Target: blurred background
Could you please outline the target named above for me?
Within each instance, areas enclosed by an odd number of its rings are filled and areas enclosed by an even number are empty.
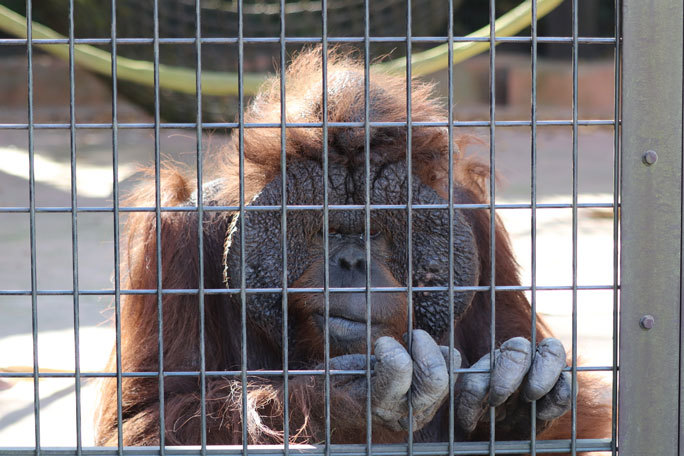
[[[0,208],[28,207],[28,130],[8,126],[27,123],[27,46],[3,43],[0,47]],[[78,206],[112,207],[112,131],[105,128],[78,128],[76,134]],[[70,130],[42,127],[34,132],[36,199],[37,207],[70,207]],[[578,209],[578,285],[607,288],[613,284],[613,211],[609,208]],[[114,265],[113,215],[106,212],[78,213],[78,281],[81,290],[111,290]],[[612,120],[614,116],[614,48],[612,44],[579,44],[578,111],[579,120]],[[584,203],[613,203],[614,130],[612,126],[579,126],[578,141],[579,202]],[[537,286],[568,286],[572,284],[572,209],[539,209],[537,213]],[[41,213],[36,216],[37,278],[40,290],[72,290],[72,230],[70,213]],[[537,130],[537,197],[539,203],[572,203],[572,128],[568,126],[539,126]],[[496,47],[496,120],[530,120],[531,107],[531,44],[502,43]],[[73,372],[75,354],[73,296],[39,296],[37,317],[40,368]],[[529,203],[531,179],[531,127],[496,127],[497,203]],[[572,120],[572,49],[570,43],[539,44],[537,110],[539,120]],[[609,367],[612,362],[613,291],[608,289],[578,291],[578,351],[584,364]],[[31,297],[0,294],[0,368],[33,371]],[[39,123],[69,123],[69,70],[65,61],[34,48],[34,122]],[[76,445],[75,390],[74,379],[41,379],[40,384],[41,446]],[[0,212],[0,290],[31,290],[29,214]],[[83,372],[101,372],[113,344],[112,296],[80,296],[80,364]],[[0,379],[0,446],[34,446],[33,380]],[[454,119],[489,121],[489,57],[486,52],[454,66]],[[78,123],[107,123],[112,121],[112,81],[77,67],[75,73],[75,110]],[[121,128],[118,134],[119,176],[123,196],[141,177],[139,167],[154,163],[154,130]],[[572,293],[568,291],[537,291],[537,309],[569,348],[571,344]],[[531,215],[529,209],[502,209],[498,211],[513,240],[525,284],[531,284]],[[153,88],[119,81],[118,122],[152,123]],[[152,38],[152,0],[116,1],[119,38]],[[110,3],[97,0],[74,0],[76,38],[109,38]],[[613,0],[579,0],[579,34],[583,37],[614,37]],[[194,0],[160,1],[160,37],[195,37]],[[236,2],[225,0],[202,1],[202,36],[207,37],[237,37]],[[400,36],[406,33],[405,0],[374,0],[371,4],[371,36]],[[329,0],[329,37],[363,35],[363,0]],[[245,37],[279,37],[279,2],[245,1]],[[320,36],[320,1],[287,1],[286,36],[305,37]],[[195,172],[196,137],[194,129],[161,129],[160,145],[163,158],[187,164],[188,172]],[[446,36],[446,0],[413,0],[413,34],[417,36]],[[454,35],[465,35],[489,23],[488,1],[454,0]],[[159,112],[165,122],[195,122],[195,97],[163,89]],[[278,43],[245,44],[245,72],[271,72],[280,65]],[[65,35],[68,31],[68,0],[44,0],[33,4],[33,19]],[[237,71],[237,44],[203,44],[202,71]],[[539,22],[539,36],[571,37],[571,2],[566,0]],[[233,96],[204,96],[204,122],[233,122],[238,104]],[[92,444],[96,381],[83,379],[82,384],[82,444]],[[194,68],[195,44],[160,44],[160,62]],[[489,157],[489,128],[458,128],[456,134],[471,134],[483,139],[465,152]],[[119,44],[119,56],[152,61],[152,44]],[[371,58],[389,55],[389,60],[405,55],[405,43],[372,43]],[[208,151],[225,145],[230,130],[205,130],[202,145]],[[438,94],[447,99],[447,71],[443,70],[422,78],[436,83]],[[519,4],[519,0],[497,0],[497,18]],[[0,4],[25,15],[25,0],[0,0]],[[414,53],[436,44],[415,43]],[[287,45],[290,55],[301,46]],[[530,36],[529,28],[518,35]]]

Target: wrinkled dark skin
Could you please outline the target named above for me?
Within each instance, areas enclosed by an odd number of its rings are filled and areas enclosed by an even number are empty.
[[[396,327],[397,316],[406,312],[406,300],[397,293],[374,292],[372,297],[371,316],[371,341],[373,345],[372,408],[375,421],[394,431],[408,431],[408,391],[413,408],[413,427],[419,439],[429,440],[437,430],[435,415],[444,412],[448,390],[448,348],[435,343],[448,331],[449,314],[447,292],[413,292],[413,307],[415,327],[411,351],[399,341],[406,330],[405,323]],[[514,338],[506,342],[495,352],[496,362],[493,374],[463,374],[456,382],[456,419],[463,437],[474,431],[480,420],[488,420],[488,405],[497,406],[496,419],[511,432],[525,433],[529,426],[529,401],[537,400],[538,431],[544,430],[547,422],[565,413],[570,405],[569,378],[560,372],[565,366],[565,351],[557,339],[547,339],[540,343],[533,363],[531,345],[525,338]],[[329,287],[366,287],[365,214],[363,210],[329,210]],[[246,287],[264,288],[281,286],[282,274],[281,216],[279,210],[246,212],[244,223]],[[331,345],[331,369],[366,369],[366,293],[330,293],[329,326]],[[406,286],[407,216],[404,209],[371,210],[371,287]],[[413,286],[446,286],[448,282],[449,213],[443,209],[413,209],[413,272]],[[323,217],[321,211],[288,211],[288,287],[323,287]],[[472,286],[478,283],[479,261],[472,230],[464,214],[457,209],[454,213],[453,247],[454,286]],[[288,204],[323,205],[323,174],[320,164],[309,160],[288,164],[287,181]],[[371,166],[370,204],[406,204],[407,172],[403,162]],[[328,177],[329,205],[365,204],[364,167],[331,163]],[[325,310],[322,293],[313,293],[299,300],[292,294],[289,324],[292,354],[302,350],[293,335],[308,331],[323,335]],[[282,338],[282,307],[279,294],[248,294],[247,310],[251,324],[262,329],[275,347]],[[228,287],[240,287],[240,220],[236,217],[230,230],[225,255],[225,272]],[[365,404],[366,378],[334,377],[332,385]],[[442,204],[446,202],[414,175],[412,189],[412,204]],[[261,191],[250,204],[257,206],[281,206],[281,181],[275,180]],[[454,315],[458,318],[469,307],[473,292],[456,292],[454,296]],[[489,354],[472,363],[476,369],[490,368]],[[462,357],[456,350],[451,361],[454,369],[461,367]],[[309,356],[313,359],[322,357],[322,343]]]
[[[280,211],[247,212],[245,223],[246,286],[254,288],[280,286],[282,275]],[[448,212],[444,210],[415,210],[413,214],[413,285],[445,286],[448,275]],[[321,212],[291,211],[288,215],[288,258],[290,286],[322,255],[322,242],[323,218]],[[397,283],[406,284],[407,223],[405,210],[379,210],[371,212],[371,230],[377,232],[389,246],[377,259],[384,263]],[[322,171],[319,164],[311,162],[288,165],[287,182],[288,204],[323,204],[322,189]],[[471,229],[457,210],[454,231],[454,264],[455,286],[473,285],[477,282],[478,265]],[[371,170],[371,204],[406,204],[406,169],[402,162]],[[364,177],[362,167],[350,173],[342,167],[333,165],[329,172],[329,205],[364,204]],[[448,328],[448,310],[444,304],[446,292],[414,295],[413,307],[418,328],[423,328],[434,336],[441,334]],[[256,295],[247,301],[254,322],[271,332],[281,328],[280,301],[277,295]],[[364,236],[364,211],[331,211],[329,213],[329,229],[343,235]],[[226,253],[226,271],[234,271],[233,275],[227,273],[229,286],[239,286],[239,222],[235,221]],[[413,204],[445,203],[432,189],[413,178]],[[252,205],[280,205],[280,182],[274,180],[252,201]],[[472,292],[456,293],[454,307],[456,315],[463,312],[472,298]]]

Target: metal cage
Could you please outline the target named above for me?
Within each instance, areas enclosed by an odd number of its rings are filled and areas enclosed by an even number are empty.
[[[160,313],[163,295],[179,291],[161,288],[161,271],[157,271],[157,289],[128,291],[120,287],[120,220],[133,211],[147,211],[155,214],[158,228],[164,211],[185,210],[196,211],[200,219],[206,210],[250,211],[244,199],[244,173],[240,182],[241,196],[239,207],[207,207],[199,195],[197,206],[180,208],[162,207],[159,188],[163,161],[160,142],[166,128],[184,128],[195,135],[198,195],[203,187],[203,132],[218,128],[237,129],[238,147],[242,152],[245,129],[274,125],[246,124],[240,107],[237,122],[209,123],[202,122],[202,46],[209,43],[201,34],[201,0],[194,2],[196,34],[184,44],[195,46],[196,108],[189,122],[167,124],[160,118],[159,77],[160,44],[179,42],[159,36],[159,15],[164,3],[154,0],[153,58],[154,66],[154,122],[120,122],[117,103],[117,52],[133,40],[117,39],[116,0],[110,0],[110,38],[74,38],[74,0],[68,3],[69,39],[61,40],[32,38],[32,0],[26,0],[27,38],[0,38],[0,45],[25,46],[28,64],[28,119],[0,125],[0,131],[23,130],[28,136],[29,166],[29,206],[0,207],[0,214],[28,214],[30,230],[30,289],[1,289],[0,296],[24,296],[31,301],[33,332],[33,371],[17,372],[0,371],[0,379],[32,379],[34,388],[35,446],[0,447],[0,455],[128,454],[333,454],[422,455],[542,453],[577,454],[586,450],[625,455],[680,454],[684,418],[682,405],[681,325],[682,191],[682,1],[616,0],[615,29],[611,37],[579,36],[578,0],[572,0],[571,36],[538,36],[536,2],[532,2],[531,31],[525,36],[499,37],[495,25],[495,0],[490,0],[489,71],[489,118],[485,120],[454,120],[453,66],[448,66],[448,121],[431,125],[446,128],[451,139],[460,127],[481,127],[489,129],[490,197],[491,233],[499,210],[529,209],[531,216],[531,285],[516,288],[529,292],[533,314],[531,325],[534,336],[536,290],[566,290],[572,294],[572,360],[573,392],[579,371],[608,371],[612,377],[612,439],[588,440],[576,439],[576,394],[572,406],[572,438],[566,441],[536,441],[533,418],[529,441],[498,441],[494,432],[494,408],[490,408],[491,429],[489,442],[454,442],[453,425],[449,441],[431,444],[414,443],[411,431],[405,444],[381,445],[372,443],[369,388],[367,406],[367,444],[302,446],[285,444],[281,446],[207,446],[205,434],[199,447],[166,447],[161,425],[160,447],[124,447],[120,431],[118,448],[93,448],[82,444],[81,382],[88,378],[115,377],[118,383],[119,416],[121,420],[121,385],[123,377],[147,374],[122,371],[119,357],[117,373],[82,373],[79,362],[79,305],[82,296],[104,296],[113,300],[116,319],[116,347],[121,347],[120,300],[125,294],[148,293],[156,295]],[[112,51],[112,121],[80,123],[76,120],[74,48],[87,43],[104,44]],[[149,374],[158,379],[160,408],[163,420],[165,382],[170,376],[199,376],[203,406],[207,377],[236,375],[245,390],[249,374],[281,376],[287,397],[288,377],[302,373],[322,375],[325,383],[326,441],[330,442],[330,376],[340,374],[329,369],[330,342],[326,337],[324,370],[299,372],[287,369],[287,318],[283,318],[284,370],[276,372],[253,372],[246,369],[246,295],[260,292],[246,287],[243,261],[240,289],[207,289],[201,280],[199,288],[181,292],[198,294],[201,319],[205,293],[232,293],[241,297],[243,362],[241,371],[207,371],[202,358],[199,372],[160,372]],[[119,134],[124,129],[148,129],[153,132],[156,205],[150,208],[121,207],[118,181]],[[565,208],[572,212],[572,285],[536,286],[536,213],[547,208]],[[62,129],[70,134],[71,204],[63,207],[36,205],[35,191],[34,132],[48,129]],[[73,298],[75,368],[73,372],[41,372],[38,360],[38,298],[42,296],[68,296]],[[93,129],[111,131],[113,189],[111,206],[79,206],[76,182],[76,131]],[[69,46],[69,123],[34,122],[34,45]],[[598,286],[577,283],[578,209],[612,209],[614,282]],[[564,126],[572,129],[572,202],[548,204],[537,202],[537,128],[547,126]],[[598,289],[612,291],[613,318],[609,329],[613,340],[613,365],[577,367],[577,294]],[[614,128],[613,199],[611,203],[579,202],[579,129],[600,125]],[[69,214],[72,228],[72,288],[43,290],[38,285],[36,218],[47,213]],[[538,44],[565,43],[572,48],[572,106],[570,119],[542,120],[537,117]],[[529,204],[496,203],[496,132],[512,125],[531,128]],[[79,285],[79,218],[85,213],[109,213],[113,215],[114,279],[112,289],[85,289]],[[496,103],[496,45],[502,42],[530,46],[531,98],[529,119],[499,120]],[[613,119],[580,118],[578,107],[579,45],[611,47],[615,54]],[[77,442],[73,447],[49,448],[41,445],[41,379],[68,378],[75,380]],[[453,0],[449,0],[447,36],[413,38],[411,15],[406,16],[405,37],[370,36],[369,0],[364,1],[364,35],[356,37],[364,58],[366,82],[365,101],[367,106],[371,43],[404,43],[407,55],[406,78],[412,80],[411,50],[415,43],[448,43],[451,62],[454,43],[468,38],[453,36]],[[328,12],[326,0],[321,0],[321,36],[293,40],[298,44],[321,45],[323,66],[322,105],[326,114],[327,98],[326,50],[343,39],[327,35]],[[238,107],[246,104],[243,89],[245,45],[265,40],[243,36],[242,1],[237,0],[238,26],[236,38],[238,62]],[[280,35],[269,38],[279,47],[279,62],[287,62],[285,15],[280,14]],[[309,125],[323,130],[323,171],[327,177],[327,131],[330,126],[325,113],[321,125]],[[281,97],[281,146],[284,151],[286,129],[302,127],[285,120],[285,97]],[[365,130],[365,158],[368,171],[371,122],[367,111],[360,124]],[[330,209],[326,177],[323,205],[308,209],[322,211],[326,234]],[[411,277],[411,220],[414,209],[409,191],[408,214],[408,272]],[[287,235],[288,212],[302,209],[282,202],[281,213],[282,237]],[[329,294],[342,291],[329,286],[327,268],[324,288],[303,290],[325,294],[327,309]],[[477,291],[491,294],[492,310],[496,304],[496,290],[512,288],[499,286],[495,285]],[[203,266],[202,227],[197,232],[200,272]],[[407,293],[410,327],[413,285],[396,290]],[[362,205],[366,229],[370,230],[371,204]],[[410,114],[404,125],[410,150],[413,125]],[[282,293],[282,307],[287,310],[287,287],[268,290]],[[361,290],[370,302],[370,272],[367,268],[366,286]],[[411,112],[411,84],[407,84],[406,109]],[[281,93],[285,93],[285,66],[281,65]],[[282,188],[284,193],[286,161],[282,153]],[[454,287],[443,287],[453,304]],[[447,207],[453,225],[453,195]],[[366,371],[351,373],[370,377],[370,360]],[[450,399],[454,394],[454,382],[450,373]],[[328,243],[324,241],[324,259],[329,257]],[[366,240],[366,257],[370,257],[370,240]],[[491,326],[493,353],[495,328],[493,320]],[[161,332],[157,341],[161,353],[163,342]],[[280,0],[280,10],[285,12],[286,0]],[[449,343],[454,347],[453,323]],[[243,393],[243,414],[248,407]],[[453,179],[452,159],[448,175]],[[453,399],[449,411],[453,423]],[[412,0],[405,0],[410,13]],[[287,283],[287,265],[282,280]],[[243,443],[248,440],[244,426]],[[285,242],[282,257],[287,258]]]

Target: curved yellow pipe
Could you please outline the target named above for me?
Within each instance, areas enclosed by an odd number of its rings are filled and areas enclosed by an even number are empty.
[[[496,37],[506,37],[515,35],[531,24],[531,14],[532,0],[526,0],[508,12],[495,21]],[[413,54],[411,60],[413,76],[420,76],[432,73],[447,67],[448,63],[448,42],[425,51]],[[452,64],[458,63],[488,50],[490,45],[489,41],[478,41],[472,42],[460,41],[453,44],[453,54]],[[374,69],[396,73],[404,73],[406,69],[406,58],[398,59],[373,65]],[[537,19],[541,18],[557,7],[564,0],[537,0]],[[490,24],[466,36],[468,38],[488,38],[490,34]]]
[[[195,94],[195,69],[159,64],[159,84],[161,88],[192,94]],[[532,0],[525,0],[518,6],[495,21],[496,37],[513,36],[531,24]],[[152,62],[117,56],[117,78],[149,86],[154,86],[154,66]],[[412,75],[421,76],[448,67],[448,43],[444,43],[426,51],[412,54]],[[106,76],[111,76],[111,54],[94,46],[79,44],[74,46],[74,61],[80,66]],[[238,75],[234,72],[219,72],[202,70],[202,94],[207,95],[222,96],[238,94]],[[26,18],[1,5],[0,6],[0,29],[17,37],[26,38]],[[453,64],[460,62],[487,50],[490,44],[487,40],[475,42],[458,42],[453,44]],[[268,75],[263,73],[243,73],[244,94],[254,95]],[[371,69],[395,73],[404,73],[406,68],[406,58],[399,58],[394,60],[374,64]],[[32,22],[32,35],[34,39],[65,39],[64,36],[41,24]],[[68,44],[39,44],[42,49],[63,59],[68,59],[69,49]],[[537,17],[541,18],[560,4],[563,0],[537,0]],[[490,37],[490,27],[488,25],[466,36],[470,38]]]

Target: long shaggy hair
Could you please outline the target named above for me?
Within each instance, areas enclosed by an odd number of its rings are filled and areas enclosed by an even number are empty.
[[[199,341],[204,338],[204,368],[210,372],[241,368],[241,318],[229,296],[211,293],[204,296],[204,333],[200,333],[200,313],[198,293],[184,290],[197,289],[202,279],[205,289],[224,288],[222,262],[226,232],[233,216],[230,212],[204,211],[203,225],[204,277],[199,277],[197,212],[190,211],[163,211],[161,218],[161,244],[157,247],[157,223],[153,212],[134,212],[128,217],[123,255],[121,310],[121,370],[130,373],[199,371],[202,366]],[[164,400],[163,422],[167,445],[200,443],[202,430],[199,376],[164,376],[164,392],[160,394],[157,376],[127,376],[122,379],[121,423],[118,416],[116,378],[105,379],[100,397],[97,431],[97,445],[116,445],[121,431],[124,445],[159,445],[160,399]],[[247,423],[242,423],[242,387],[239,379],[228,375],[206,377],[206,435],[208,444],[241,444],[243,426],[247,426],[248,443],[281,443],[283,439],[283,392],[280,378],[250,377],[247,387]],[[327,130],[329,159],[343,164],[364,159],[364,67],[347,53],[331,50],[327,60],[327,123],[359,122],[361,127],[333,126]],[[286,71],[286,123],[313,123],[317,126],[286,129],[286,155],[288,163],[297,160],[321,161],[323,134],[322,72],[320,48],[301,52]],[[281,128],[245,128],[244,133],[244,197],[248,202],[267,184],[281,175]],[[411,157],[414,174],[446,200],[449,194],[449,137],[447,127],[413,127],[411,138]],[[296,377],[289,381],[290,442],[312,443],[319,442],[324,421],[322,385],[317,377]],[[476,293],[471,306],[456,323],[456,343],[465,360],[472,363],[489,351],[490,293]],[[368,118],[372,122],[407,122],[405,77],[370,72]],[[464,203],[488,203],[489,166],[461,152],[473,138],[460,135],[452,143],[454,179]],[[228,147],[210,154],[206,167],[221,184],[203,199],[205,205],[236,206],[239,202],[238,136],[235,132]],[[577,419],[577,436],[583,438],[609,436],[610,410],[600,398],[602,387],[580,374]],[[496,334],[498,343],[515,336],[531,337],[531,310],[523,291],[496,291]],[[334,389],[331,399],[333,442],[365,442],[365,407]],[[370,128],[371,160],[405,160],[407,127],[399,125]],[[167,167],[161,175],[161,205],[166,207],[196,205],[196,181],[177,168]],[[245,123],[281,123],[280,81],[276,76],[265,83],[244,114]],[[434,95],[432,85],[414,80],[411,84],[412,122],[443,122],[448,118],[445,108]],[[463,210],[476,237],[480,266],[479,285],[490,286],[490,210]],[[496,285],[520,285],[518,270],[507,234],[497,218],[495,234]],[[248,332],[249,365],[264,369],[282,369],[280,348],[263,343],[256,331]],[[146,182],[128,200],[129,206],[155,206],[155,185]],[[570,434],[570,413],[552,424],[539,438],[568,438]],[[374,426],[374,442],[404,442],[405,435]],[[162,322],[158,322],[159,297],[152,289],[179,290],[161,297]],[[539,341],[551,333],[538,317],[536,332]],[[488,424],[477,429],[470,439],[488,438]],[[117,371],[117,353],[113,349],[107,371]],[[497,438],[526,438],[530,436],[497,434]],[[163,345],[163,367],[160,363],[159,328]],[[157,266],[157,248],[161,250],[162,264]],[[444,425],[438,440],[448,436]],[[161,268],[161,285],[157,280],[157,267]]]

